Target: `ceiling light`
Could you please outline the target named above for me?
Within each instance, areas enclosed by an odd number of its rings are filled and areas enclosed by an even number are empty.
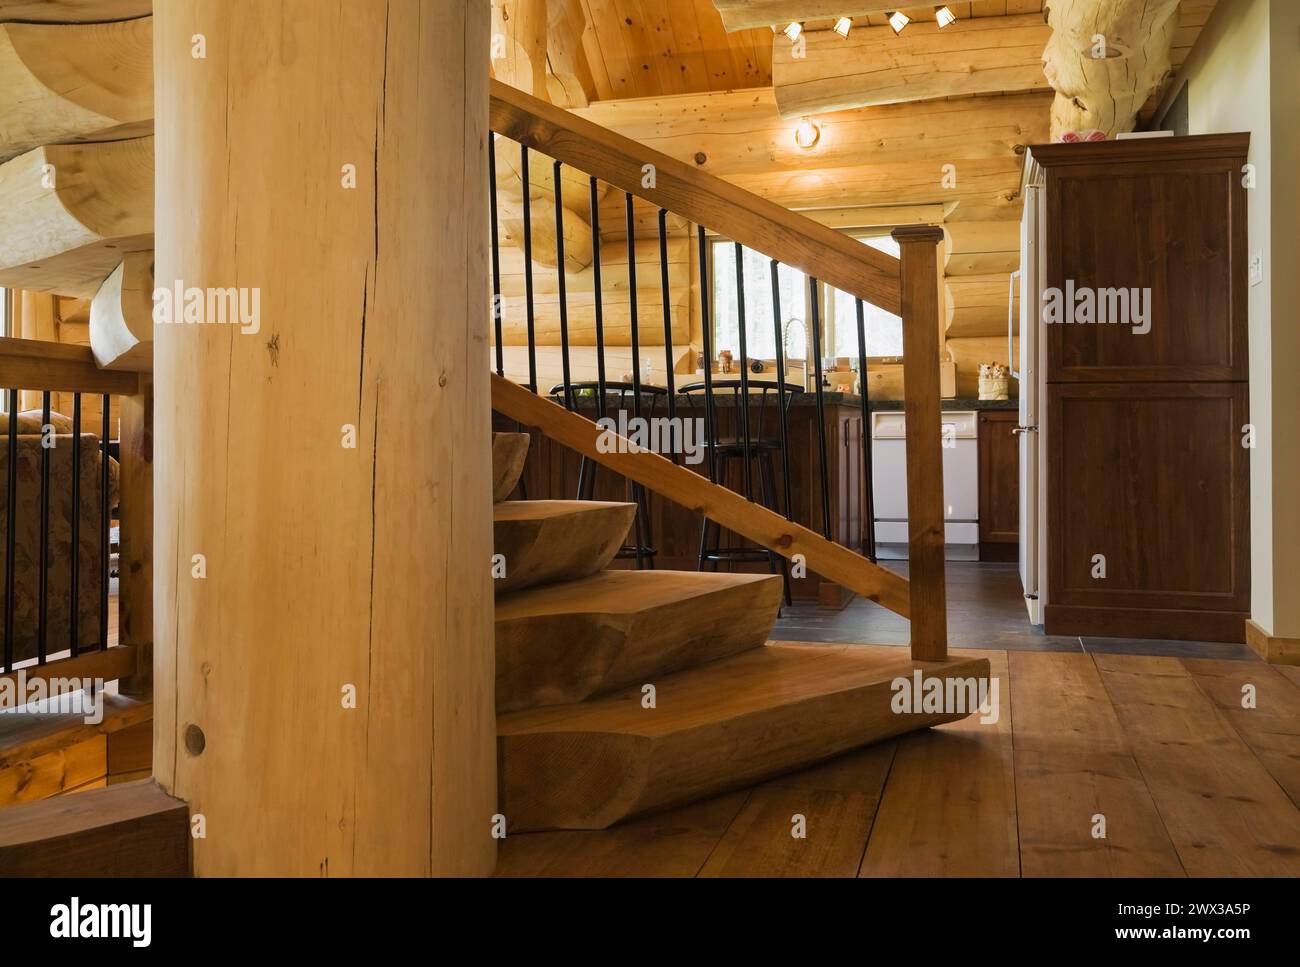
[[[888,14],[888,18],[889,24],[896,34],[901,34],[902,30],[910,23],[910,18],[900,11],[895,11]]]
[[[852,23],[851,17],[841,17],[836,22],[833,28],[834,32],[838,34],[843,38],[847,38],[849,34]]]
[[[951,24],[957,19],[947,5],[936,6],[935,14],[938,27],[941,29]]]
[[[807,150],[815,146],[820,138],[820,127],[809,118],[805,117],[800,120],[795,130],[795,142],[801,148]]]
[[[802,32],[803,28],[802,23],[796,22],[792,22],[782,30],[784,34],[791,42],[797,41]]]

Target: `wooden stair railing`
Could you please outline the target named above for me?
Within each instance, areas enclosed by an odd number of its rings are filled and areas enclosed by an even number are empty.
[[[565,446],[783,556],[803,555],[808,567],[912,620],[912,656],[919,660],[943,660],[947,653],[938,330],[937,244],[943,236],[936,226],[915,226],[894,231],[902,257],[892,257],[738,187],[497,81],[491,82],[490,130],[554,159],[557,190],[561,163],[591,176],[602,181],[770,257],[851,296],[901,316],[903,325],[907,473],[909,512],[909,580],[891,573],[852,551],[654,453],[636,449],[625,439],[612,449],[595,445],[602,432],[593,422],[496,374],[493,380],[493,408],[522,424],[535,426]],[[563,313],[560,325],[567,379],[568,347]],[[529,350],[534,351],[530,293]],[[525,264],[528,271],[529,240],[525,239]],[[628,198],[628,226],[633,222]],[[633,341],[633,368],[638,365]]]

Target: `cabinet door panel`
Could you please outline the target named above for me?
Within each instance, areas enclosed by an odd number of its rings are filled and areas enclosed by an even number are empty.
[[[1237,160],[1195,160],[1160,164],[1080,165],[1050,171],[1047,184],[1048,232],[1045,288],[1069,292],[1126,290],[1126,295],[1103,300],[1114,309],[1135,290],[1149,308],[1150,331],[1138,335],[1134,326],[1121,323],[1045,324],[1049,381],[1192,380],[1223,381],[1247,379],[1245,193]]]
[[[982,543],[1017,543],[1019,527],[1019,453],[1018,438],[1012,432],[1017,425],[1019,415],[1014,411],[984,411],[979,415],[979,536]]]
[[[1206,611],[1247,611],[1249,606],[1248,552],[1248,450],[1242,447],[1242,427],[1247,421],[1247,389],[1241,384],[1183,383],[1179,384],[1061,384],[1049,386],[1049,602],[1054,605]],[[1104,555],[1105,577],[1094,577],[1095,555]]]

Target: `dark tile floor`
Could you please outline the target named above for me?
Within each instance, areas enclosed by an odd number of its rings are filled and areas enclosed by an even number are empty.
[[[1029,623],[1023,600],[1016,563],[947,562],[949,647],[1019,650],[1089,652],[1244,660],[1258,660],[1258,656],[1245,644],[1050,636]],[[840,612],[812,603],[799,603],[783,609],[772,635],[773,639],[835,643],[862,643],[905,646],[911,641],[908,621],[867,600],[856,598]],[[906,575],[906,562],[886,562],[886,566]]]

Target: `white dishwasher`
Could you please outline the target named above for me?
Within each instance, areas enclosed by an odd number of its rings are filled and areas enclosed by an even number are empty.
[[[943,439],[943,468],[946,558],[953,560],[979,560],[978,491],[978,425],[976,411],[944,411],[941,416]],[[872,470],[877,557],[885,559],[906,559],[908,555],[908,511],[906,477],[906,430],[904,413],[900,411],[878,411],[871,414]]]

